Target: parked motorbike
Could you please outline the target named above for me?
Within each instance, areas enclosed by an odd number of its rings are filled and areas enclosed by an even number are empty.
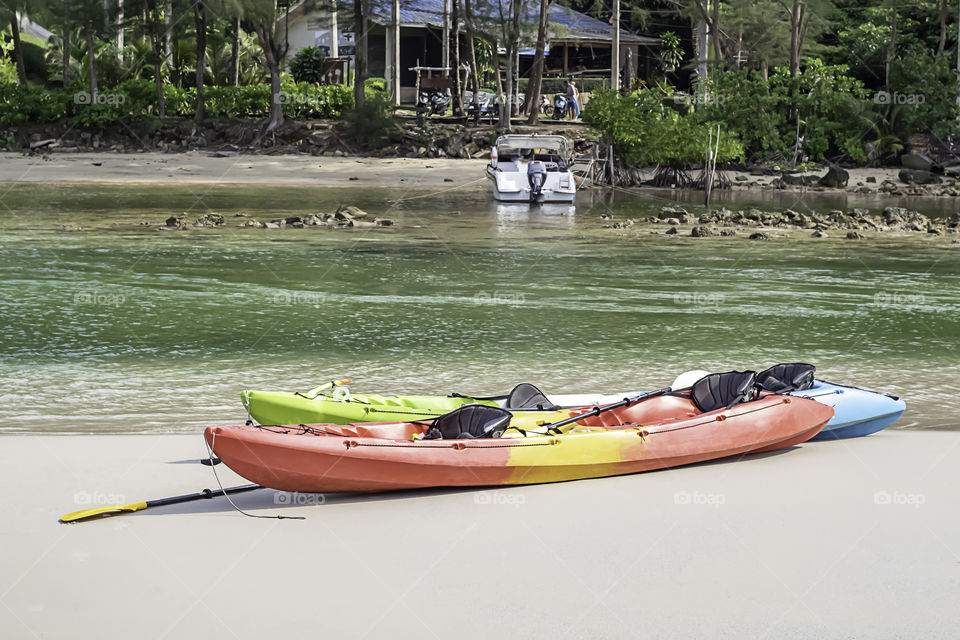
[[[421,89],[418,98],[419,107],[431,115],[441,115],[445,114],[451,103],[451,96],[435,88],[429,89]]]
[[[564,118],[567,110],[567,99],[563,94],[559,93],[554,95],[553,106],[553,120],[560,120]]]

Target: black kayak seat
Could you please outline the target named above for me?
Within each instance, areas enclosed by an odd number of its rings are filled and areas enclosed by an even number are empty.
[[[468,404],[437,418],[431,430],[436,429],[443,439],[464,439],[500,437],[505,429],[509,426],[512,416],[510,412],[502,408],[485,405],[473,404]]]
[[[521,383],[514,387],[514,388],[507,397],[505,404],[505,408],[509,410],[521,410],[525,409],[529,410],[552,411],[560,409],[559,406],[551,402],[541,390],[534,385],[529,383]]]
[[[812,387],[814,383],[815,365],[803,363],[786,363],[773,366],[757,374],[757,384],[760,389],[776,393],[783,393],[808,389]]]
[[[699,410],[704,413],[727,408],[749,401],[753,398],[757,374],[753,371],[731,371],[722,373],[716,373],[705,376],[692,385],[690,392],[691,399]]]

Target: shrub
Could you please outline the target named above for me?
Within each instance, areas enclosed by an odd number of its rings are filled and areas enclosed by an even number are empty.
[[[298,50],[289,63],[289,70],[295,81],[299,83],[321,83],[323,78],[326,62],[326,58],[319,47],[313,46],[308,46]]]
[[[389,97],[383,94],[377,93],[367,97],[362,105],[346,112],[345,117],[348,123],[350,135],[355,140],[362,144],[372,145],[387,141],[399,141],[403,135],[403,130],[394,114],[394,106]]]

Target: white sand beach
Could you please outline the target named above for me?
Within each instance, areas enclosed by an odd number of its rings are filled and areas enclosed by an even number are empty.
[[[69,525],[58,524],[58,516],[80,508],[190,493],[216,485],[210,468],[196,462],[206,452],[201,436],[10,436],[2,439],[0,466],[5,492],[1,555],[0,634],[4,639],[85,637],[216,638],[292,637],[373,638],[613,638],[628,637],[795,638],[954,638],[960,625],[960,518],[956,494],[960,432],[888,431],[865,438],[809,444],[784,452],[644,474],[569,483],[486,490],[437,490],[361,496],[292,496],[263,489],[235,497],[237,504],[255,514],[305,515],[306,521],[245,518],[220,498]],[[244,484],[221,464],[218,469],[225,485]]]

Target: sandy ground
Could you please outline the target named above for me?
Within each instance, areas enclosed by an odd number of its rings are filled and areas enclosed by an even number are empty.
[[[189,152],[177,154],[153,153],[80,153],[40,155],[0,152],[0,182],[161,183],[165,184],[192,183],[304,185],[348,187],[395,186],[459,186],[488,189],[483,173],[488,160],[331,157],[318,157],[303,155],[244,155],[225,152]],[[885,180],[898,181],[898,168],[858,168],[850,170],[848,192],[864,186],[875,189]],[[745,172],[727,171],[735,189],[755,189],[768,185],[775,176],[753,176]],[[822,175],[825,170],[818,169],[810,175]],[[868,177],[874,178],[876,182],[866,183]]]
[[[487,189],[484,170],[488,160],[325,157],[290,155],[278,156],[188,152],[181,154],[148,153],[128,154],[104,153],[78,154],[55,154],[42,157],[11,153],[0,153],[0,182],[160,183],[167,184],[191,183],[305,185],[355,187],[388,186],[419,186],[428,187],[464,185]]]
[[[0,638],[130,637],[207,638],[299,637],[308,628],[316,638],[618,638],[622,637],[811,638],[955,638],[960,622],[960,511],[956,510],[960,433],[888,431],[868,438],[808,444],[782,453],[632,476],[495,490],[420,491],[376,496],[293,496],[261,490],[236,497],[237,504],[257,514],[304,515],[306,520],[251,519],[233,511],[222,498],[71,525],[57,524],[58,515],[91,504],[109,504],[187,493],[216,486],[210,469],[195,462],[205,450],[200,436],[5,436],[0,447],[0,475],[4,490],[0,553]],[[244,483],[220,465],[224,484]]]

